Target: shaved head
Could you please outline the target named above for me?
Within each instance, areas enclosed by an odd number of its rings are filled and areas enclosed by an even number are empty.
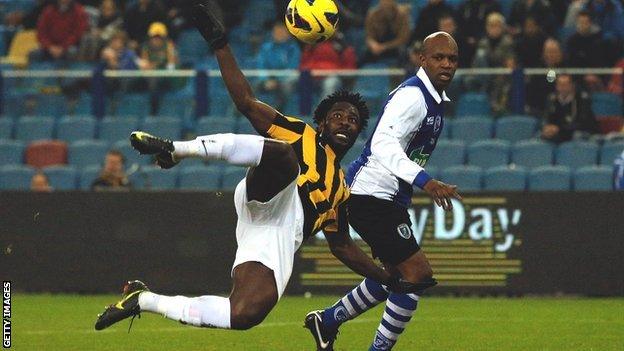
[[[458,47],[456,42],[450,34],[439,31],[431,34],[424,39],[423,44],[423,49],[420,55],[421,65],[427,75],[436,89],[440,92],[444,90],[451,83],[458,65]]]
[[[430,52],[433,47],[440,45],[448,45],[452,48],[457,51],[458,46],[456,42],[452,36],[446,32],[439,31],[434,33],[433,33],[426,37],[423,41],[423,53]]]

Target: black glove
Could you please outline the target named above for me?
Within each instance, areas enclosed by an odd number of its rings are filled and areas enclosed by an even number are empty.
[[[227,40],[224,26],[218,15],[221,13],[220,9],[216,3],[212,0],[208,0],[206,1],[200,1],[193,6],[193,23],[203,37],[213,50],[221,49],[227,44]]]
[[[412,293],[419,295],[423,293],[425,289],[432,287],[437,285],[437,281],[433,278],[417,283],[412,283],[403,279],[403,278],[397,275],[392,275],[388,280],[383,283],[383,285],[387,286],[390,291],[397,293],[407,294]]]

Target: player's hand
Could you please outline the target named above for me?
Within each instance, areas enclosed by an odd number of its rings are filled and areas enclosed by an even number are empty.
[[[217,15],[220,11],[217,4],[212,0],[206,0],[204,1],[197,1],[193,7],[193,22],[195,26],[213,50],[221,49],[227,44],[227,40],[225,32],[225,27]]]
[[[454,207],[452,206],[451,197],[461,201],[462,197],[457,192],[458,187],[455,185],[450,185],[439,181],[434,179],[432,179],[426,183],[423,190],[428,193],[437,205],[441,207],[446,211],[450,211]]]
[[[433,278],[417,283],[413,283],[408,281],[397,275],[393,275],[387,280],[383,284],[391,291],[397,293],[406,294],[413,293],[420,294],[426,289],[437,285],[437,281]]]

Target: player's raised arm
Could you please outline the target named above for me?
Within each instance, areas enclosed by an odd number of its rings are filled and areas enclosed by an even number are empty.
[[[216,16],[217,5],[211,0],[199,1],[194,5],[194,24],[204,38],[213,50],[218,61],[224,82],[230,95],[238,110],[249,119],[251,123],[258,133],[264,136],[272,124],[275,117],[278,112],[272,107],[256,99],[252,89],[249,83],[241,71],[231,50],[227,42],[224,25]]]

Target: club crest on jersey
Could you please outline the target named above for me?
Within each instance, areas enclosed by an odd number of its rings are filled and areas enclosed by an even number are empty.
[[[438,132],[440,130],[442,121],[442,116],[439,115],[435,117],[434,132]]]
[[[409,239],[412,235],[412,231],[409,225],[405,223],[403,223],[397,226],[397,231],[400,236],[405,239]]]

